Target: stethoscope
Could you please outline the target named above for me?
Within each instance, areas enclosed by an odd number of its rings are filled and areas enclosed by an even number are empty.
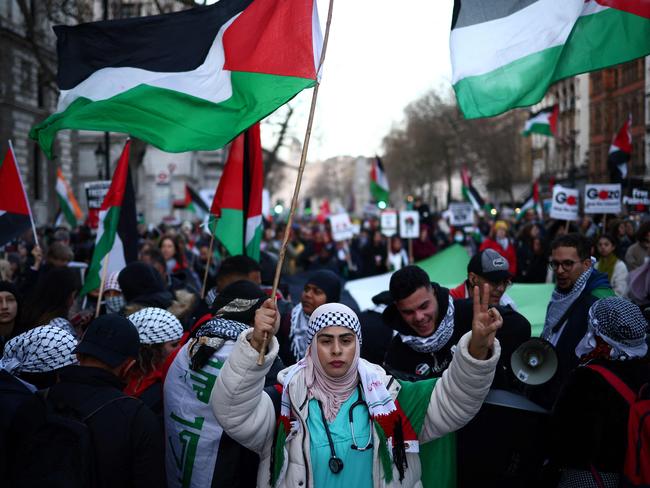
[[[361,447],[357,445],[354,429],[353,413],[355,408],[359,406],[365,406],[367,409],[367,403],[363,400],[360,387],[357,387],[358,398],[351,406],[348,413],[350,429],[351,430],[352,442],[351,449],[358,451],[365,451],[373,447],[372,440],[372,418],[369,419],[370,430],[368,440],[365,446]],[[320,410],[323,423],[327,437],[331,455],[328,464],[329,468],[333,474],[337,474],[343,470],[344,464],[342,460],[336,456],[335,449],[331,434],[324,412],[321,401],[319,401]]]

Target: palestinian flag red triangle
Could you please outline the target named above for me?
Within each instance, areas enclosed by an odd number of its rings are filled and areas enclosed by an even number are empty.
[[[29,203],[28,204],[14,154],[10,146],[7,151],[0,169],[0,246],[18,237],[24,232],[29,229],[31,224]]]

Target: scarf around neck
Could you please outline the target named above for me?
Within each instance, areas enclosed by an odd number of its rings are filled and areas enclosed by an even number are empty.
[[[309,322],[309,317],[304,313],[301,302],[294,307],[291,313],[291,323],[289,335],[291,351],[297,361],[304,358],[309,344],[308,336]]]
[[[613,251],[609,256],[601,257],[598,261],[598,270],[606,274],[607,274],[608,278],[611,283],[616,263],[618,259],[615,253]]]
[[[417,352],[428,353],[437,352],[445,346],[452,336],[454,331],[454,305],[452,296],[449,294],[447,312],[436,329],[433,334],[427,337],[423,337],[399,333],[402,342]]]
[[[553,329],[558,326],[565,314],[582,293],[594,269],[593,265],[584,272],[578,278],[571,289],[568,293],[563,293],[556,287],[553,291],[547,310],[543,331],[541,337],[549,341],[555,331]]]

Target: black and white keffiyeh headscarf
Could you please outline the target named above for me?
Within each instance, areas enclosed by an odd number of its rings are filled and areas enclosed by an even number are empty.
[[[619,297],[607,297],[594,303],[589,310],[588,327],[587,333],[578,344],[575,351],[577,356],[581,357],[593,351],[597,347],[596,337],[599,337],[611,347],[610,358],[616,360],[622,360],[645,357],[648,350],[645,340],[648,324],[639,307],[626,299]]]
[[[67,332],[73,336],[73,337],[77,338],[77,332],[74,328],[70,321],[62,317],[55,317],[45,325],[50,326],[57,327]]]
[[[422,337],[414,335],[399,334],[402,342],[417,352],[426,353],[431,353],[436,352],[443,348],[452,337],[454,330],[454,304],[453,299],[450,294],[447,311],[441,322],[432,335],[427,337]]]
[[[316,309],[310,318],[306,336],[308,346],[317,333],[324,328],[334,326],[346,327],[354,332],[358,339],[360,345],[362,342],[362,338],[360,322],[356,314],[348,306],[338,303],[329,303],[320,306]]]
[[[49,325],[45,325],[30,330],[13,338],[5,345],[3,356],[0,360],[0,367],[10,373],[47,373],[78,362],[73,351],[77,345],[77,341],[73,335],[60,327]]]
[[[155,307],[147,307],[126,317],[137,327],[141,344],[159,344],[180,339],[183,334],[183,328],[179,320],[173,314],[166,310]]]

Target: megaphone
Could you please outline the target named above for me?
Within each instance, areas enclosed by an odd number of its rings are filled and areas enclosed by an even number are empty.
[[[519,380],[528,385],[540,385],[550,380],[554,375],[558,366],[558,362],[557,355],[552,344],[546,340],[539,338],[532,338],[519,346],[511,356],[511,367],[514,374]]]

